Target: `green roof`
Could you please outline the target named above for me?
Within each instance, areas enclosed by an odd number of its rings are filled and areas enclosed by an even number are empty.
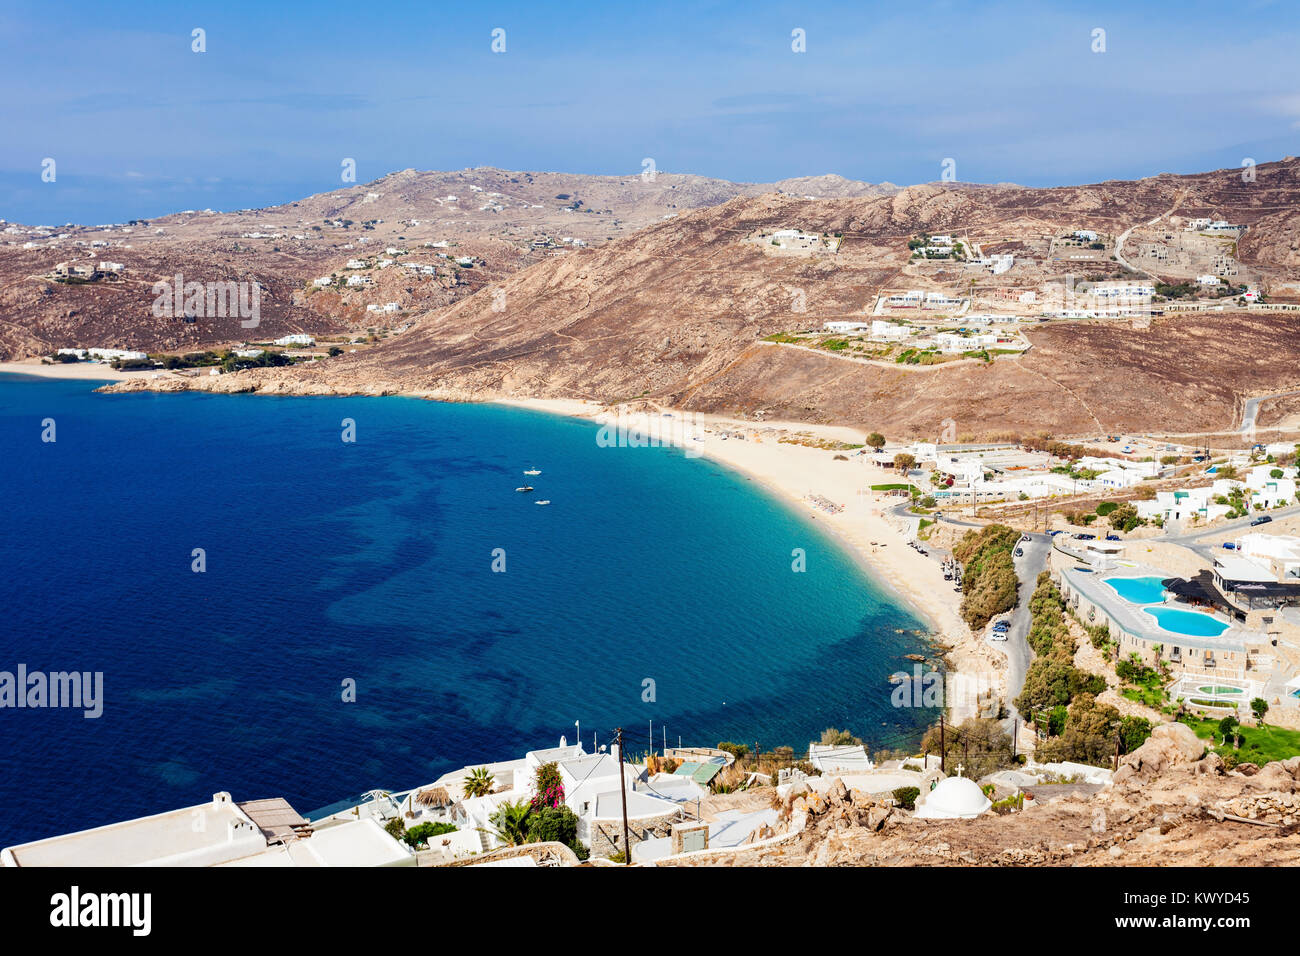
[[[723,768],[723,764],[715,763],[685,762],[674,771],[674,775],[688,776],[698,784],[707,785]]]

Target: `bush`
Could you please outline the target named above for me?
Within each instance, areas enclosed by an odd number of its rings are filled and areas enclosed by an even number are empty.
[[[862,745],[863,741],[855,736],[848,730],[839,730],[835,728],[827,728],[821,735],[820,744],[826,746],[853,746]]]
[[[907,810],[914,810],[916,798],[920,795],[920,790],[915,787],[903,787],[893,790],[892,796],[900,807]]]
[[[588,852],[579,839],[577,833],[579,820],[574,811],[565,804],[553,807],[545,807],[530,814],[528,821],[528,842],[558,842],[567,845],[582,859],[586,859]]]
[[[1012,553],[1019,540],[1020,532],[1005,525],[993,524],[979,530],[968,531],[952,550],[954,557],[963,564],[963,597],[961,609],[962,618],[973,628],[981,628],[994,616],[1012,609],[1016,605],[1018,584]]]
[[[425,822],[407,830],[402,834],[392,834],[399,837],[410,846],[415,848],[422,844],[429,845],[432,838],[448,833],[456,832],[457,828],[453,825],[441,822]],[[401,823],[400,818],[390,822],[394,822]]]

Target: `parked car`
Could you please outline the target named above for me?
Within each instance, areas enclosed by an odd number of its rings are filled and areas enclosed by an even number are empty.
[[[1264,515],[1253,519],[1250,523],[1251,526],[1255,526],[1271,522],[1273,519],[1269,515]]]
[[[1026,534],[1022,534],[1019,540],[1022,542],[1026,542],[1031,540],[1030,535]]]
[[[1048,536],[1054,537],[1060,534],[1065,533],[1061,530],[1053,530],[1048,532]]]
[[[1023,556],[1023,548],[1017,547],[1014,551],[1014,556],[1019,557]]]
[[[1118,541],[1122,540],[1120,536],[1116,534],[1106,534],[1106,540],[1111,541]]]
[[[1224,550],[1236,550],[1236,546],[1234,542],[1224,542],[1222,546]]]
[[[1006,631],[995,631],[990,637],[991,640],[998,641],[1005,641],[1008,639]]]
[[[1078,540],[1095,540],[1096,536],[1092,534],[1082,533],[1076,533],[1073,537]]]

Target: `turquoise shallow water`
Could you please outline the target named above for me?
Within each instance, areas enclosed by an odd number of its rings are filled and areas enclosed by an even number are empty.
[[[400,398],[288,398],[194,394],[97,395],[87,383],[0,376],[0,486],[7,514],[0,549],[0,592],[9,622],[0,638],[0,669],[103,671],[105,714],[95,721],[66,710],[0,710],[0,845],[202,801],[219,789],[247,799],[283,794],[302,812],[371,787],[413,787],[466,762],[508,759],[556,742],[580,720],[585,743],[623,724],[634,748],[645,745],[652,719],[656,743],[712,745],[725,738],[801,750],[827,726],[848,727],[876,746],[913,740],[932,713],[891,708],[888,674],[912,668],[900,655],[922,649],[916,619],[861,573],[840,546],[743,477],[667,448],[598,448],[591,424],[502,407],[440,404]],[[791,573],[793,548],[807,550],[807,573]],[[343,418],[355,419],[357,442],[340,441]],[[45,418],[56,420],[57,442],[39,440]],[[190,570],[195,547],[206,550],[206,572]],[[343,680],[356,681],[356,703],[341,701]],[[497,548],[505,549],[506,573],[491,571]],[[645,679],[654,680],[655,701],[643,701]],[[527,480],[537,493],[514,493]]]

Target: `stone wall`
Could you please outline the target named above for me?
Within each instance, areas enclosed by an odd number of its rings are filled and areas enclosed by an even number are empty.
[[[616,820],[597,820],[592,823],[590,834],[590,848],[592,857],[608,857],[624,850],[623,841],[623,826],[621,818]],[[672,811],[659,816],[628,820],[628,833],[630,842],[633,847],[644,840],[671,836],[673,824],[681,819],[681,811]]]

